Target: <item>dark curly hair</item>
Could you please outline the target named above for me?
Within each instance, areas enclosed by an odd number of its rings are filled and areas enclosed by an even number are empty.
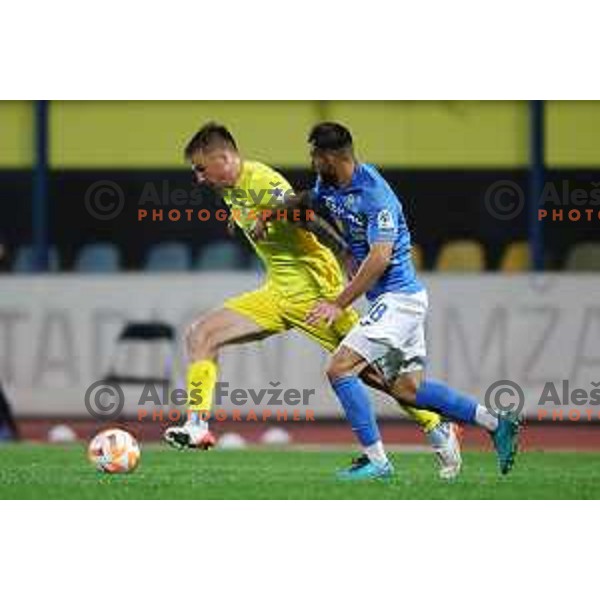
[[[324,151],[337,151],[352,152],[353,148],[353,141],[351,133],[346,127],[339,123],[333,122],[322,122],[315,125],[310,132],[308,137],[308,141],[314,149]]]

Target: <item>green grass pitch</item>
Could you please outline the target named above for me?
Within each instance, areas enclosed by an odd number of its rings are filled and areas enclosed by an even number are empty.
[[[279,499],[575,499],[600,498],[600,461],[595,453],[578,453],[532,452],[519,455],[516,469],[508,477],[500,477],[496,470],[495,455],[484,452],[465,452],[463,472],[459,480],[449,483],[438,481],[432,455],[427,454],[394,452],[392,458],[396,467],[396,477],[390,482],[337,482],[333,475],[336,469],[348,464],[352,452],[256,449],[203,452],[186,451],[178,452],[155,444],[143,447],[141,464],[137,471],[123,475],[99,474],[87,461],[84,447],[79,445],[59,446],[16,444],[0,446],[0,498],[27,499]]]

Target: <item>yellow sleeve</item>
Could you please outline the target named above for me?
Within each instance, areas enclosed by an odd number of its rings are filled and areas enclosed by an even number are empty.
[[[263,166],[262,168],[258,169],[253,173],[250,184],[251,189],[255,191],[256,207],[265,208],[274,208],[293,192],[291,185],[281,174],[267,166]]]

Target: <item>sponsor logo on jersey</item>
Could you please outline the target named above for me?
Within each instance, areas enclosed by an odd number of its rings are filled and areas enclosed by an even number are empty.
[[[378,213],[377,218],[377,223],[380,230],[392,231],[395,229],[395,225],[393,217],[391,211],[387,209],[383,209]]]

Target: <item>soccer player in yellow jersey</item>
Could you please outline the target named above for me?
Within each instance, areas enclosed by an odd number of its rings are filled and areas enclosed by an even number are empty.
[[[230,217],[243,232],[266,266],[266,280],[261,288],[227,300],[223,306],[194,322],[185,336],[189,358],[187,381],[189,419],[183,426],[167,428],[164,439],[174,447],[195,447],[205,449],[213,445],[215,441],[205,416],[212,408],[213,393],[217,380],[219,351],[223,346],[256,341],[294,328],[307,335],[332,353],[359,318],[353,308],[347,308],[332,325],[307,323],[306,317],[318,300],[337,297],[344,286],[343,273],[332,251],[320,242],[313,232],[294,224],[292,214],[286,218],[272,218],[267,221],[260,218],[262,211],[276,212],[278,199],[294,194],[291,186],[278,172],[261,163],[242,159],[232,134],[224,126],[209,122],[195,134],[186,147],[185,155],[192,165],[196,182],[209,185],[219,192],[230,211]],[[456,476],[460,468],[460,452],[454,429],[434,413],[403,407],[425,432],[440,462],[440,476],[447,478]],[[363,375],[364,380],[373,387],[384,389],[383,380],[375,370],[367,370]]]

